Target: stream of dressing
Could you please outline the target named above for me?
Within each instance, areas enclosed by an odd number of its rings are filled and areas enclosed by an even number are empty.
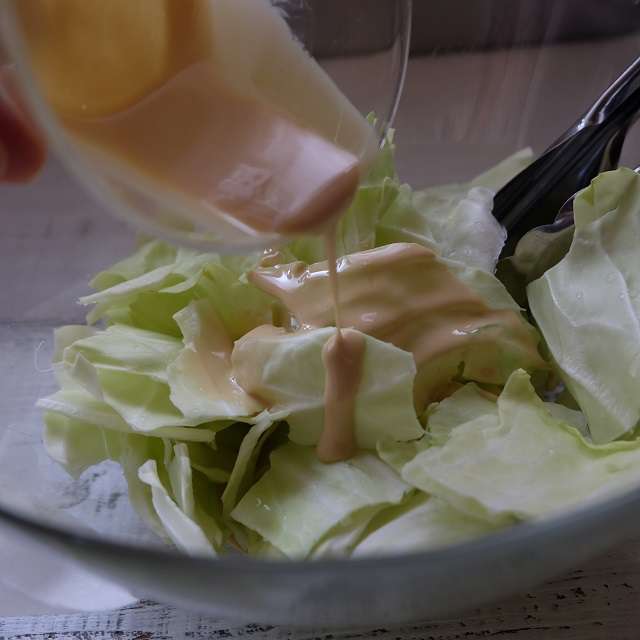
[[[336,332],[323,347],[322,358],[325,370],[324,413],[324,427],[316,449],[318,458],[323,462],[330,463],[349,459],[355,455],[357,448],[355,429],[355,402],[361,380],[366,343],[363,334],[350,329],[344,329],[341,322],[338,268],[338,260],[336,252],[336,224],[332,223],[327,229],[324,239]]]

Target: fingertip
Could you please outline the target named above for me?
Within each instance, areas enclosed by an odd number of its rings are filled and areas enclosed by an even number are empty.
[[[6,173],[8,169],[8,160],[9,158],[7,149],[1,139],[0,142],[0,180],[3,180]]]
[[[0,104],[0,180],[7,182],[24,182],[34,177],[46,160],[46,148],[42,139],[34,129],[28,124],[26,120],[5,105]]]

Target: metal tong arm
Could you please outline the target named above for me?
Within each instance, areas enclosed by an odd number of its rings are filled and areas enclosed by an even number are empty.
[[[501,189],[496,195],[494,202],[494,215],[507,229],[509,233],[506,255],[510,253],[520,237],[529,230],[539,225],[551,223],[560,207],[573,193],[587,185],[598,172],[617,166],[625,132],[640,112],[640,56],[624,72],[598,99],[572,127],[552,144],[539,158]]]

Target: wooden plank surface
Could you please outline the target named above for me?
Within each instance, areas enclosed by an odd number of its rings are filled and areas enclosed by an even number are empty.
[[[328,630],[299,630],[253,624],[247,625],[231,625],[170,607],[152,603],[143,603],[120,611],[109,613],[0,619],[0,640],[101,640],[107,638],[122,640],[160,640],[176,638],[189,638],[193,640],[223,640],[241,638],[260,640],[362,640],[370,638],[381,640],[473,640],[477,638],[506,638],[514,640],[635,640],[640,637],[640,542],[614,551],[591,563],[525,594],[500,603],[446,619],[396,628],[383,628],[340,632]]]

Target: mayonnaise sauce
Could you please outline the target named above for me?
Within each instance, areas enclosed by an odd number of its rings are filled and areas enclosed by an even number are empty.
[[[355,402],[361,380],[366,343],[361,333],[343,329],[341,315],[340,294],[336,245],[336,224],[334,223],[326,230],[324,239],[330,289],[336,334],[325,345],[323,351],[323,362],[325,366],[324,427],[317,448],[318,458],[324,462],[335,462],[348,459],[355,455],[357,448],[355,433]]]
[[[340,305],[342,326],[353,328],[412,353],[418,369],[415,387],[416,405],[419,410],[438,396],[455,375],[467,348],[472,344],[475,352],[483,348],[487,364],[478,374],[480,381],[495,384],[503,383],[502,372],[498,366],[500,354],[496,353],[498,342],[512,345],[519,354],[521,365],[544,365],[537,351],[537,338],[516,311],[491,309],[481,297],[459,280],[431,250],[417,244],[397,243],[342,257],[337,261],[340,284]],[[300,263],[256,270],[248,276],[251,282],[283,303],[303,327],[320,327],[333,325],[333,305],[328,264],[323,262],[306,267]]]
[[[318,457],[322,462],[330,463],[349,459],[358,451],[354,427],[355,419],[355,402],[361,379],[366,344],[363,334],[349,329],[337,329],[335,335],[328,340],[323,349],[322,356],[325,369],[324,416],[324,427],[316,449]]]

